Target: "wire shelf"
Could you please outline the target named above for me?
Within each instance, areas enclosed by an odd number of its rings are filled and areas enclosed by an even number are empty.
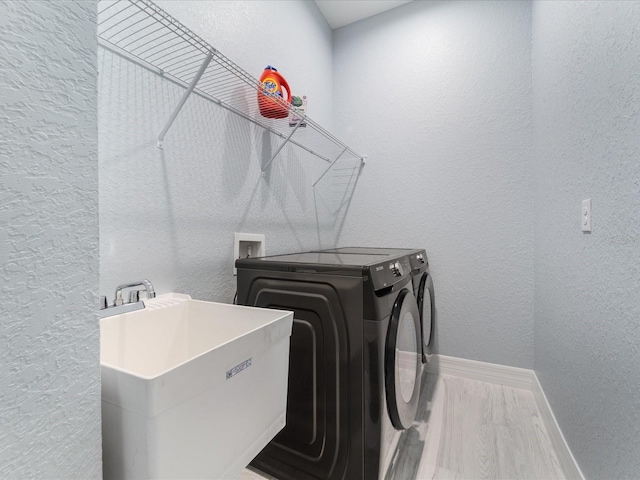
[[[259,107],[259,95],[263,95],[260,81],[250,75],[189,29],[149,0],[98,0],[98,29],[99,45],[161,75],[165,78],[186,88],[184,96],[158,138],[158,147],[162,149],[164,137],[190,93],[197,94],[231,111],[279,136],[283,141],[270,160],[263,168],[263,174],[287,142],[293,144],[331,164],[316,183],[321,180],[337,161],[358,160],[358,169],[364,162],[364,158],[310,118],[304,117],[298,124],[290,123],[291,105],[278,97],[268,97],[271,103],[278,112],[285,111],[288,117],[276,119],[262,117]]]

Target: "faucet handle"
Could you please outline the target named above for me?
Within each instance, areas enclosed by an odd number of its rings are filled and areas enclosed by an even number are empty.
[[[120,289],[119,288],[116,292],[114,303],[114,306],[119,306],[123,305],[122,290]]]
[[[140,301],[140,291],[138,290],[131,290],[129,293],[129,303],[136,303]]]
[[[130,291],[129,294],[129,303],[136,303],[150,297],[148,295],[146,288],[142,288],[140,289],[135,289]]]
[[[99,307],[100,310],[106,309],[108,306],[107,300],[106,296],[100,296],[100,300]]]

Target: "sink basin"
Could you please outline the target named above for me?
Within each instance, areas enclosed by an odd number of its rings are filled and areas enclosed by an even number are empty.
[[[173,293],[144,301],[145,309],[100,319],[101,343],[103,449],[104,478],[202,478],[225,479],[238,478],[242,470],[285,425],[290,338],[293,316],[290,312],[192,300],[189,296]]]

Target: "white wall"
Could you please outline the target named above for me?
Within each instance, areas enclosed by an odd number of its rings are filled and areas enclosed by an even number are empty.
[[[166,137],[164,152],[156,149],[155,140],[184,91],[154,74],[100,48],[99,54],[100,198],[101,292],[112,298],[114,287],[120,282],[147,277],[153,282],[158,292],[179,291],[201,299],[232,301],[235,289],[233,273],[233,232],[265,233],[268,254],[316,248],[325,241],[332,246],[331,218],[317,217],[312,185],[327,164],[296,147],[287,146],[274,162],[265,178],[261,178],[261,168],[281,142],[258,127],[196,96],[190,98]],[[328,129],[331,125],[332,73],[331,30],[313,2],[165,2],[158,4],[248,72],[259,78],[266,64],[273,64],[286,77],[295,94],[309,96],[309,115]]]
[[[347,142],[370,157],[361,175],[339,244],[364,245],[424,247],[427,251],[435,281],[439,352],[448,355],[527,368],[533,367],[533,169],[531,151],[531,4],[527,2],[435,2],[417,1],[334,31],[334,103],[336,132]]]
[[[639,370],[640,320],[640,2],[557,2],[535,1],[533,8],[533,67],[536,179],[535,329],[535,369],[564,434],[587,478],[637,478],[640,471],[640,375]],[[593,233],[581,233],[580,202],[588,197],[593,200]]]
[[[98,180],[97,151],[95,2],[1,2],[0,9],[0,290],[2,297],[0,304],[0,479],[43,478],[47,479],[101,478],[99,327],[96,310],[98,283]]]
[[[286,147],[271,167],[266,178],[261,178],[261,168],[281,142],[256,126],[195,95],[190,98],[167,135],[163,152],[156,148],[155,140],[185,90],[103,49],[99,49],[99,80],[101,293],[113,298],[113,290],[118,283],[148,277],[160,293],[171,291],[188,293],[196,298],[231,302],[236,287],[233,275],[233,232],[265,233],[268,254],[317,248],[323,242],[333,245],[332,218],[317,217],[312,185],[327,164],[297,147]],[[330,129],[332,116],[332,32],[313,2],[184,2],[160,1],[162,7],[256,78],[269,63],[285,75],[295,94],[307,94],[309,116]]]

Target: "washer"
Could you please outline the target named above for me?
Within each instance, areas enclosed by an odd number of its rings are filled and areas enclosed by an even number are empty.
[[[287,425],[251,463],[255,468],[281,479],[293,480],[356,479],[383,479],[391,462],[402,430],[410,427],[416,415],[420,393],[422,362],[420,313],[415,299],[409,256],[392,253],[355,253],[323,251],[236,260],[239,304],[291,310],[295,313],[291,338],[287,416]]]
[[[324,251],[348,254],[371,254],[405,256],[409,257],[414,292],[420,313],[422,345],[422,361],[424,365],[431,360],[434,348],[435,310],[435,301],[433,280],[429,268],[429,263],[425,249],[396,248],[352,247],[343,247]]]

